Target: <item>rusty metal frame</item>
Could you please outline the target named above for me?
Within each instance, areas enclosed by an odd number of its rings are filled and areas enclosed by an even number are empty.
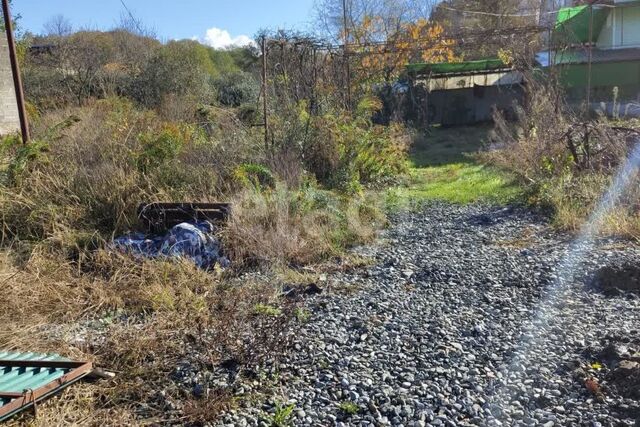
[[[210,221],[217,224],[223,223],[227,221],[231,212],[231,204],[227,203],[157,203],[142,203],[138,208],[138,218],[147,230],[156,233],[161,233],[180,223],[187,221]]]
[[[21,411],[31,407],[35,407],[36,403],[43,400],[56,393],[87,375],[92,371],[93,367],[92,362],[54,361],[5,360],[0,360],[0,367],[37,368],[69,369],[69,371],[61,377],[48,383],[36,389],[25,390],[21,393],[13,392],[8,392],[0,390],[0,398],[11,399],[9,403],[0,408],[0,421],[3,421]]]

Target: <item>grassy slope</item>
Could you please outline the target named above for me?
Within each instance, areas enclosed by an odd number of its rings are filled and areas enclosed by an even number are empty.
[[[521,196],[521,190],[508,175],[493,168],[480,164],[473,155],[481,149],[486,139],[489,129],[485,126],[443,129],[435,128],[415,140],[411,152],[410,178],[404,186],[394,188],[388,191],[386,196],[388,205],[395,207],[410,205],[430,200],[443,200],[455,203],[488,202],[504,204],[518,200]]]

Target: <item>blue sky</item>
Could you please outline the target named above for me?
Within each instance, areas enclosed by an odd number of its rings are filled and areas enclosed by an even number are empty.
[[[164,40],[190,38],[196,37],[211,44],[223,44],[229,41],[246,41],[246,37],[251,37],[262,28],[289,28],[308,29],[312,14],[313,0],[124,0],[129,9],[146,25],[155,29],[159,37]],[[14,11],[22,15],[21,25],[24,29],[41,34],[44,25],[52,16],[60,14],[68,18],[75,28],[86,27],[106,29],[114,26],[124,9],[120,0],[14,0]]]

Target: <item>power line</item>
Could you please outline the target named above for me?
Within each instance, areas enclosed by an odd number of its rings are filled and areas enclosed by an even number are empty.
[[[486,16],[499,17],[537,17],[541,14],[538,13],[532,14],[507,14],[509,13],[501,14],[492,12],[476,11],[458,9],[442,5],[441,8],[447,10],[464,14],[470,14]],[[546,12],[543,14],[551,14],[559,12],[557,11],[550,12]]]
[[[544,15],[553,15],[559,13],[563,8],[550,11],[531,13],[518,13],[514,14],[510,13],[499,13],[482,11],[478,11],[454,8],[449,6],[441,5],[437,7],[447,10],[464,14],[471,14],[487,16],[498,17],[510,17],[515,18],[534,17],[538,17]],[[590,3],[591,5],[596,6],[607,8],[614,8],[617,6],[599,2],[605,0],[596,0]]]
[[[125,10],[128,14],[132,22],[136,27],[138,31],[139,34],[143,36],[144,32],[141,27],[138,19],[136,19],[132,12],[130,10],[125,3],[124,0],[120,0],[121,3]]]
[[[439,37],[419,38],[407,40],[401,38],[396,40],[378,41],[372,41],[349,43],[348,46],[351,56],[355,53],[366,53],[364,52],[357,52],[358,49],[389,48],[398,51],[405,51],[412,50],[412,48],[406,48],[402,49],[393,47],[394,42],[408,42],[413,44],[420,43],[431,43],[435,46],[444,42],[450,42],[457,43],[481,38],[485,42],[487,38],[496,37],[508,37],[520,35],[535,34],[548,31],[549,27],[541,25],[531,25],[527,26],[510,27],[498,29],[463,29],[455,34],[444,34]],[[319,50],[332,51],[344,51],[344,44],[337,45],[326,43],[321,43],[313,39],[295,39],[291,41],[283,39],[269,39],[268,41],[272,43],[283,47],[287,45],[295,47],[301,46],[312,47]]]

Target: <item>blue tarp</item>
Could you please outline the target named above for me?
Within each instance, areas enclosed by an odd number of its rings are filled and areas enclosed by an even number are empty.
[[[219,241],[214,235],[215,228],[211,223],[204,221],[195,223],[183,223],[174,227],[164,235],[157,236],[134,233],[117,238],[113,242],[114,247],[119,251],[136,257],[145,258],[188,259],[192,261],[199,267],[206,270],[211,269],[218,263],[222,268],[229,266],[229,260],[223,256],[221,245]]]

